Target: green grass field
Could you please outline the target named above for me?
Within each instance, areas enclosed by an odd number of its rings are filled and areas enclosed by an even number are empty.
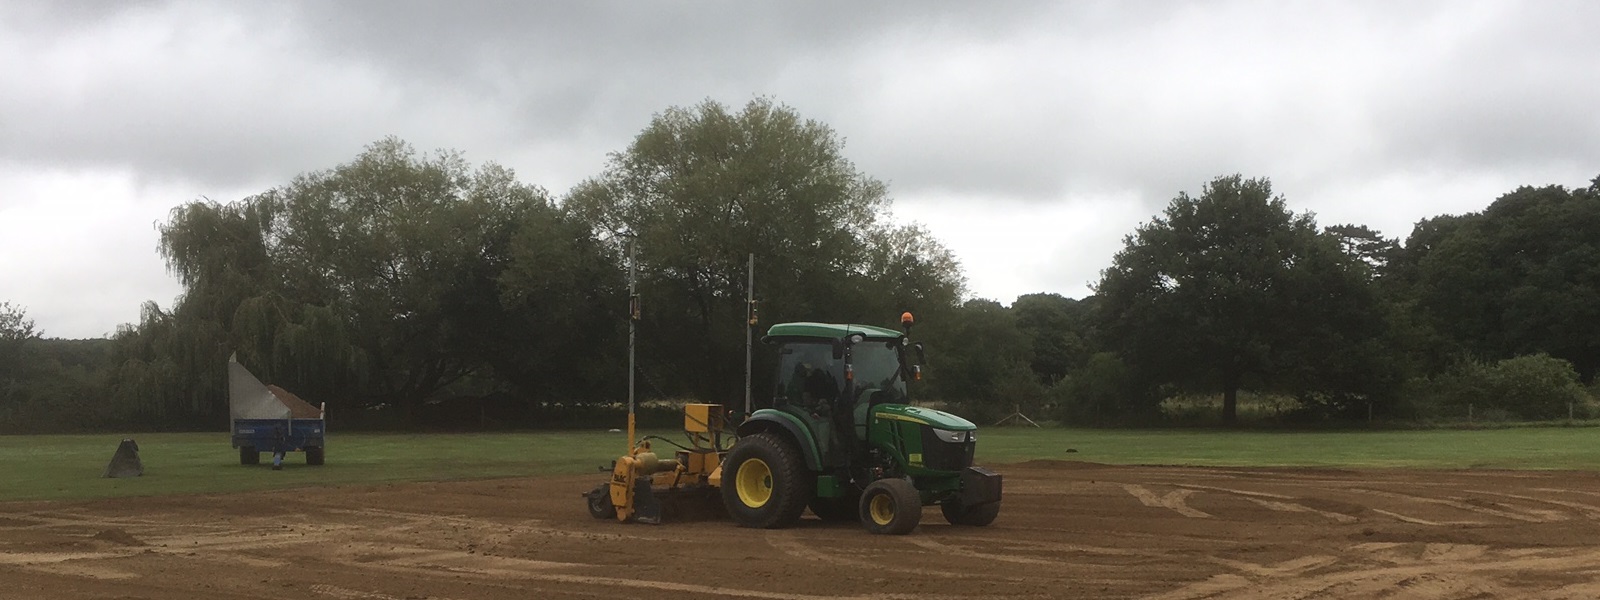
[[[301,454],[291,454],[283,471],[241,466],[226,433],[136,434],[147,475],[132,479],[103,479],[99,477],[122,435],[0,436],[0,501],[71,499],[123,496],[245,491],[301,486],[590,473],[620,454],[625,444],[622,434],[593,431],[484,434],[351,434],[331,437],[325,467],[306,467]],[[1600,469],[1600,428],[1551,428],[1353,432],[1255,432],[1182,430],[984,429],[979,438],[979,462],[996,464],[1044,458],[1119,464],[1443,468]]]

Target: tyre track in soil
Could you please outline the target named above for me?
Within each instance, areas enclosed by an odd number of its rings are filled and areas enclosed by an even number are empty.
[[[1600,590],[1600,479],[1588,473],[1538,472],[1124,467],[1035,460],[999,468],[1007,477],[1007,501],[996,525],[982,529],[951,527],[932,509],[917,532],[907,537],[869,536],[855,527],[806,519],[795,529],[757,532],[719,521],[633,526],[588,519],[579,498],[595,477],[559,477],[306,489],[247,494],[0,504],[0,598],[309,598],[389,600],[499,598],[755,598],[785,600],[1011,597],[1022,598],[1160,598],[1170,600],[1345,597],[1430,598],[1476,597],[1595,598]]]

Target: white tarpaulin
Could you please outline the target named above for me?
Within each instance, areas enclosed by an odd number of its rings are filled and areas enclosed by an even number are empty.
[[[259,380],[242,365],[230,357],[229,366],[229,389],[230,411],[232,419],[288,419],[291,415],[291,409],[282,402]]]

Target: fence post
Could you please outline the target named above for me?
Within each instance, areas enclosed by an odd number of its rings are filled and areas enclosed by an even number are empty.
[[[1472,423],[1474,420],[1474,405],[1469,404],[1468,417],[1469,423]]]
[[[1570,421],[1574,420],[1574,403],[1571,401],[1569,401],[1568,408],[1568,420]]]

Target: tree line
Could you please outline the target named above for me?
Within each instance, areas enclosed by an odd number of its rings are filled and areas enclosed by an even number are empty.
[[[1472,411],[1486,418],[1547,419],[1592,409],[1588,391],[1600,363],[1600,206],[1600,177],[1585,188],[1521,187],[1478,212],[1425,219],[1402,242],[1356,224],[1321,227],[1311,213],[1293,213],[1267,180],[1221,175],[1192,196],[1184,192],[1128,237],[1087,298],[1031,293],[1010,303],[968,298],[959,260],[924,228],[893,221],[888,186],[855,168],[835,131],[770,100],[758,99],[737,110],[711,101],[661,112],[596,175],[558,197],[493,163],[473,165],[454,152],[420,153],[400,139],[381,139],[348,162],[233,202],[195,201],[178,206],[159,228],[159,251],[185,290],[170,308],[146,302],[139,320],[100,340],[45,339],[21,307],[0,303],[0,432],[112,429],[217,429],[227,420],[226,362],[232,355],[262,378],[329,406],[330,418],[350,426],[496,428],[607,424],[626,395],[629,251],[637,257],[638,391],[648,403],[691,399],[742,405],[747,255],[756,254],[760,324],[804,320],[893,325],[904,310],[919,316],[914,336],[930,347],[921,399],[947,404],[981,422],[1018,412],[1075,425],[1167,423],[1197,405],[1227,423],[1270,399],[1277,420],[1300,421],[1427,420]],[[774,362],[758,349],[754,374],[757,393],[769,386]]]

